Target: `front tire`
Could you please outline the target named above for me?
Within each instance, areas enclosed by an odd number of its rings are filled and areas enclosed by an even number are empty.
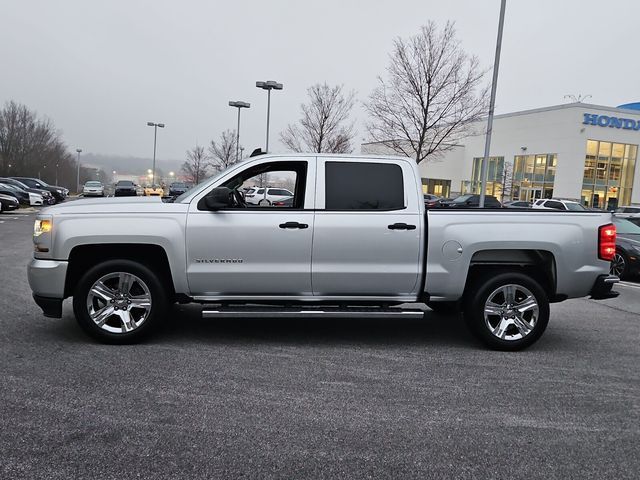
[[[507,351],[523,350],[537,341],[546,329],[549,319],[549,301],[546,293],[537,281],[525,275],[516,272],[485,276],[476,281],[470,292],[470,301],[464,313],[465,321],[474,335],[491,349]]]
[[[84,331],[98,341],[111,344],[128,344],[138,342],[151,333],[161,321],[168,306],[167,295],[157,275],[145,265],[129,260],[109,260],[95,266],[86,272],[76,286],[73,299],[73,306],[76,319]]]

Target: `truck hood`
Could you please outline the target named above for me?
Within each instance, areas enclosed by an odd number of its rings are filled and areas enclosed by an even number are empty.
[[[58,215],[73,214],[116,214],[123,213],[134,214],[138,213],[142,214],[155,213],[178,213],[187,211],[188,205],[179,203],[166,203],[161,201],[160,197],[110,197],[106,198],[69,200],[67,202],[46,208],[41,211],[43,214]]]

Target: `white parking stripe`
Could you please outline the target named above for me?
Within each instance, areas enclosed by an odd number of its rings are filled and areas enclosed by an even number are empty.
[[[616,285],[627,287],[636,289],[640,289],[640,285],[628,282],[620,282]]]

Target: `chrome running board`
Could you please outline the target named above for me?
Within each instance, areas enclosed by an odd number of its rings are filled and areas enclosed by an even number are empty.
[[[243,307],[217,306],[213,307],[205,306],[202,312],[202,318],[374,318],[378,319],[407,318],[422,318],[424,314],[423,310],[415,309],[386,308],[346,307],[342,308],[336,307],[303,308],[261,307],[241,306]]]

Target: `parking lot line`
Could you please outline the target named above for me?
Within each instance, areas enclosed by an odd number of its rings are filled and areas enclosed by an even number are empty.
[[[620,281],[617,285],[623,286],[636,289],[640,289],[640,284],[636,284],[628,282]]]

